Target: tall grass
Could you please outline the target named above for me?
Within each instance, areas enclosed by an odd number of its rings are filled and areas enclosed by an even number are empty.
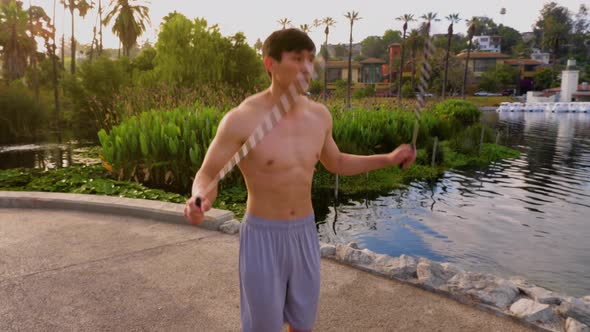
[[[107,168],[120,179],[129,179],[180,192],[188,192],[194,175],[200,166],[208,147],[216,132],[219,121],[226,112],[228,108],[207,107],[195,103],[193,106],[181,106],[170,111],[164,110],[154,110],[131,116],[109,131],[101,130],[99,136],[102,147],[102,157]],[[348,111],[338,108],[332,108],[333,124],[333,135],[341,151],[348,153],[363,154],[388,153],[401,144],[411,142],[416,116],[412,111],[389,109],[355,109]],[[426,155],[420,158],[425,164],[429,164],[433,142],[432,137],[437,136],[440,141],[453,139],[453,146],[463,151],[473,153],[473,149],[464,147],[459,144],[468,139],[475,145],[479,144],[479,136],[475,137],[478,129],[470,129],[469,123],[463,122],[464,112],[439,112],[425,111],[421,117],[418,145],[426,150]],[[239,172],[232,172],[230,177],[223,182],[229,186],[242,181]],[[439,149],[438,163],[442,162],[443,158]]]

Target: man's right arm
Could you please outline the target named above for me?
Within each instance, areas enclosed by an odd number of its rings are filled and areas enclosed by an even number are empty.
[[[209,187],[211,182],[216,180],[216,176],[239,149],[245,140],[243,132],[243,128],[238,118],[241,117],[240,110],[234,109],[226,114],[220,122],[215,136],[207,151],[201,167],[196,174],[192,188],[192,194],[193,198],[198,195],[207,199],[211,204],[217,198],[217,182],[208,193],[202,192]]]

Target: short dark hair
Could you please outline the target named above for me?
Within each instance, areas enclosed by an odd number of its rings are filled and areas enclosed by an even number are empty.
[[[304,32],[298,29],[291,28],[289,29],[284,29],[275,31],[264,41],[262,49],[263,57],[268,56],[280,62],[282,59],[282,53],[284,52],[301,51],[306,50],[312,53],[315,53],[315,45],[309,36]]]

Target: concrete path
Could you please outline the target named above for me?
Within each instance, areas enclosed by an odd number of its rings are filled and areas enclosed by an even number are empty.
[[[187,225],[168,223],[142,218],[59,210],[0,208],[0,331],[238,331],[240,327],[237,260],[238,256],[238,236]],[[382,278],[324,259],[322,263],[322,278],[319,316],[315,331],[529,331],[529,329],[509,319],[499,317],[433,293],[394,281]]]

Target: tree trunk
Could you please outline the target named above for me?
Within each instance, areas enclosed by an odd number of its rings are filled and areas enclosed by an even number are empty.
[[[92,39],[90,52],[89,57],[89,61],[92,62],[93,60],[94,51],[96,42],[96,25],[93,29],[93,37]],[[97,47],[98,49],[98,46]]]
[[[72,24],[72,28],[71,47],[71,63],[70,70],[72,75],[75,74],[76,58],[76,52],[75,54],[76,48],[75,44],[74,29],[74,12],[73,7],[70,7],[71,16]]]
[[[53,83],[54,93],[55,115],[55,118],[56,124],[59,124],[59,115],[60,111],[59,106],[59,92],[58,88],[57,67],[57,61],[55,52],[57,48],[54,39],[53,46],[52,62],[53,72],[52,79]]]
[[[61,68],[64,72],[65,70],[65,36],[66,35],[62,34],[61,43]]]
[[[412,68],[411,83],[412,91],[415,91],[415,83],[416,65],[416,52],[415,45],[412,45],[411,53],[412,61]]]
[[[324,71],[324,80],[323,95],[323,99],[324,105],[327,101],[327,86],[328,60],[329,55],[328,48],[328,33],[326,33],[324,56],[325,60]],[[326,28],[326,31],[328,31],[328,28]]]
[[[462,99],[465,99],[465,95],[467,86],[468,69],[468,65],[470,57],[470,55],[472,44],[472,38],[470,38],[468,46],[467,55],[465,65],[464,76],[463,80],[462,93]]]
[[[448,79],[448,71],[449,59],[451,43],[452,39],[453,29],[453,25],[452,23],[449,27],[448,33],[448,40],[446,53],[445,62],[445,66],[443,82],[442,91],[442,97],[443,101],[445,100],[446,96],[446,87]]]
[[[35,47],[33,53],[31,57],[31,64],[33,68],[33,82],[36,102],[39,103],[39,86],[38,81],[37,64],[36,57],[37,53],[36,46],[36,42],[34,42],[33,26],[32,21],[32,17],[33,16],[29,15],[29,22],[31,31],[31,35],[33,39],[33,43]],[[30,0],[29,2],[29,7],[31,7]]]
[[[404,59],[405,48],[406,34],[407,29],[404,29],[403,34],[401,50],[400,63],[398,75],[398,85],[397,89],[398,107],[401,107],[402,97],[401,91],[402,89],[402,79],[403,75]]]
[[[33,71],[33,82],[35,94],[35,99],[38,104],[39,102],[39,91],[38,72],[37,72],[36,49],[31,59],[32,63]]]
[[[101,0],[99,0],[99,37],[100,39],[98,47],[98,52],[99,56],[102,55],[103,47],[103,41],[102,36],[103,38],[102,31],[102,24],[103,26],[102,19],[102,11]]]
[[[348,77],[347,92],[347,96],[346,109],[350,111],[351,105],[351,96],[352,74],[352,63],[351,65],[352,57],[352,34],[353,24],[351,21],[350,32],[349,46],[348,67]]]
[[[57,65],[56,52],[57,48],[55,40],[55,24],[53,27],[53,31],[52,40],[53,38],[52,52],[50,52],[50,56],[52,57],[53,77],[52,77],[54,92],[55,116],[55,122],[59,127],[59,95],[57,75]],[[54,6],[53,11],[54,9],[53,21],[55,21],[56,0],[54,0]]]

